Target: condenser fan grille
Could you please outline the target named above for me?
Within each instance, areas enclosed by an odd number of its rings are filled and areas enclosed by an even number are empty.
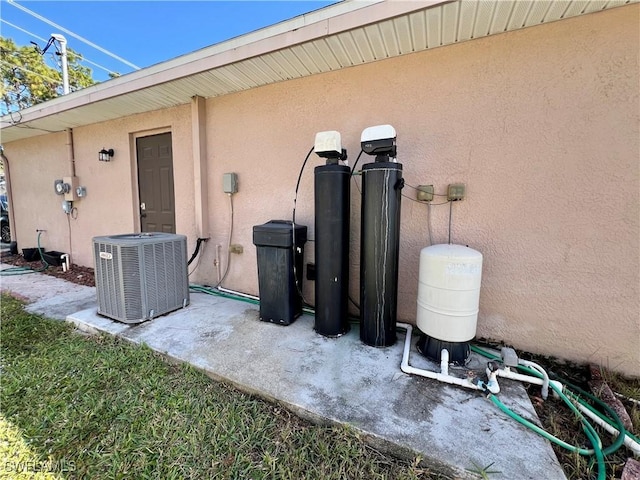
[[[125,312],[126,318],[144,318],[143,303],[143,290],[147,290],[147,298],[149,295],[149,289],[144,286],[143,279],[140,274],[140,262],[139,247],[131,246],[122,246],[119,253],[122,267],[122,295],[124,299]]]
[[[169,312],[187,305],[189,300],[187,265],[186,237],[181,235],[158,233],[151,234],[128,234],[94,238],[95,273],[98,302],[98,313],[126,323],[138,323]]]

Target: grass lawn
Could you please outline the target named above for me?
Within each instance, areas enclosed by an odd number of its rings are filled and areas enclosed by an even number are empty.
[[[303,421],[280,407],[216,382],[189,366],[169,364],[148,348],[136,346],[107,336],[86,337],[75,332],[69,324],[26,313],[18,300],[3,295],[1,299],[0,349],[0,478],[181,479],[427,479],[442,478],[419,467],[417,462],[405,462],[382,454],[367,446],[355,433],[345,428],[316,426]]]

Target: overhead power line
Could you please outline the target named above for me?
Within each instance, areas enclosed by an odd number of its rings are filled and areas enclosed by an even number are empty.
[[[24,67],[13,64],[4,60],[0,60],[0,63],[7,65],[13,68],[21,70],[41,77],[47,80],[58,84],[62,82],[60,79],[54,79],[45,75],[33,71]]]
[[[108,73],[117,73],[112,70],[107,68],[87,59],[82,55],[81,54],[77,54],[81,62],[82,61],[88,63],[105,71]]]
[[[47,40],[42,37],[39,36],[20,27],[4,19],[0,19],[0,21],[14,28],[40,40],[43,42],[47,42]]]
[[[37,19],[42,21],[88,45],[113,58],[137,70],[141,68],[116,55],[86,39],[42,16],[17,3],[13,0],[7,0],[7,3],[21,10]]]
[[[4,23],[43,42],[48,42],[48,40],[33,33],[14,24],[10,22],[0,18],[0,22]],[[103,70],[108,73],[118,73],[110,69],[92,61],[88,59],[81,54],[76,52],[76,55],[79,57],[80,61],[85,62]]]

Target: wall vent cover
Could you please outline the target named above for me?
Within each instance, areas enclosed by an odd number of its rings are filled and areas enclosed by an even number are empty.
[[[186,236],[159,232],[155,233],[127,234],[97,237],[92,238],[95,267],[95,279],[98,303],[98,314],[126,323],[139,323],[187,306],[189,302],[189,295]]]

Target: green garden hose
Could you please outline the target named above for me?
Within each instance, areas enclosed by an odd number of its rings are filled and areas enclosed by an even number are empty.
[[[635,437],[626,431],[620,418],[611,407],[594,396],[574,385],[569,384],[561,379],[555,378],[564,385],[564,392],[556,385],[550,382],[550,387],[569,407],[581,422],[585,433],[592,445],[593,449],[585,449],[568,444],[517,414],[504,405],[495,395],[490,394],[489,398],[502,411],[510,417],[529,428],[533,431],[559,446],[573,452],[586,456],[595,456],[598,469],[598,480],[606,478],[606,466],[604,461],[605,457],[617,451],[624,443],[625,435],[636,441]],[[577,402],[619,431],[612,444],[603,449],[601,441],[595,429],[572,402]],[[472,344],[471,350],[492,360],[500,360],[502,358]],[[542,378],[542,374],[535,369],[522,365],[517,365],[518,370],[535,377]],[[603,415],[582,398],[587,398],[598,405],[606,411],[610,418]],[[577,394],[570,390],[574,390]]]
[[[235,295],[231,293],[221,291],[215,288],[196,284],[190,284],[189,287],[192,291],[202,293],[220,296],[226,298],[237,300],[256,305],[259,305],[260,303],[259,299],[254,299],[239,295]],[[310,307],[303,307],[303,313],[310,315],[315,316],[315,310]],[[360,318],[351,317],[350,315],[349,320],[352,323],[358,323]]]
[[[43,272],[47,269],[49,265],[44,258],[42,250],[40,243],[40,238],[43,231],[39,231],[37,237],[37,249],[42,263],[41,267],[35,269],[31,267],[11,267],[6,269],[0,270],[0,276],[8,276],[28,274]]]
[[[204,293],[232,299],[237,300],[256,305],[259,304],[259,301],[254,299],[222,292],[214,288],[204,286],[195,284],[190,284],[189,288],[195,292]]]

